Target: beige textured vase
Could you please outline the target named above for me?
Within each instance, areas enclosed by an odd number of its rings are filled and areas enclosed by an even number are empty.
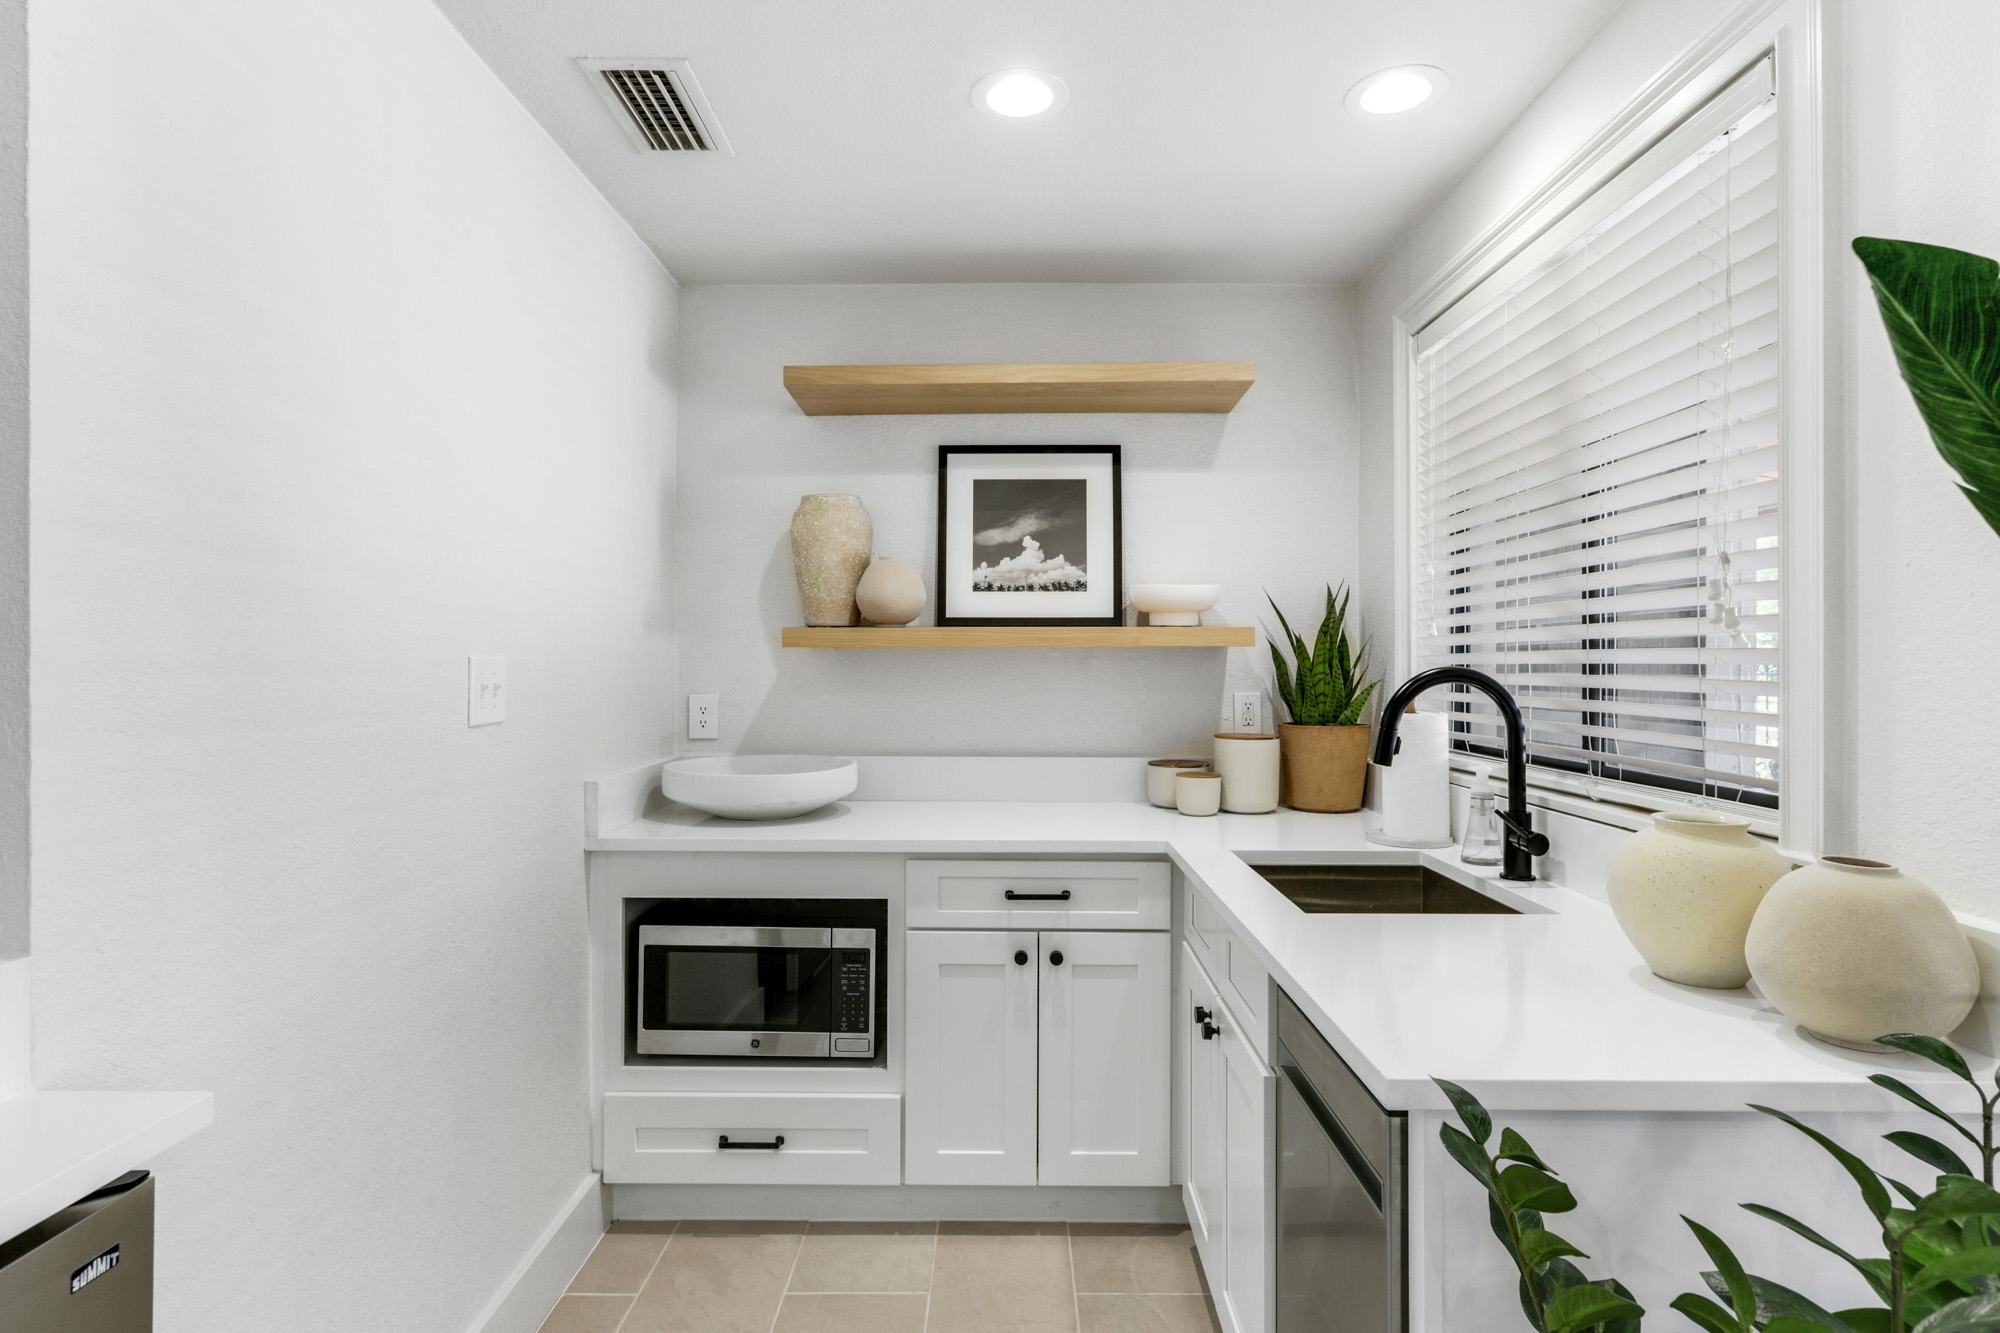
[[[872,558],[872,521],[858,497],[838,494],[803,495],[791,521],[791,537],[796,579],[808,626],[849,626],[859,624],[860,616],[855,597],[857,587]]]
[[[869,564],[856,587],[855,599],[862,615],[873,625],[900,626],[915,620],[927,601],[927,595],[921,574],[914,567],[900,561],[879,559]]]
[[[1654,814],[1653,827],[1633,833],[1613,851],[1606,869],[1607,897],[1621,928],[1654,973],[1678,984],[1722,989],[1741,988],[1751,977],[1743,943],[1764,894],[1793,864],[1749,833],[1750,820],[1722,813],[1690,812]]]
[[[1881,862],[1845,857],[1824,857],[1781,878],[1766,895],[1747,934],[1746,951],[1751,973],[1765,998],[1812,1035],[1841,1046],[1879,1051],[1875,1038],[1903,1031],[1944,1038],[1964,1020],[1976,1000],[1981,980],[1977,959],[1949,908],[1927,885]]]
[[[1281,801],[1292,808],[1306,811],[1343,813],[1358,810],[1364,798],[1371,726],[1317,726],[1281,724]]]

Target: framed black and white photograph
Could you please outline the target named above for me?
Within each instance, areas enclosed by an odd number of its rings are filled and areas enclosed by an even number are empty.
[[[939,450],[938,626],[1116,626],[1122,622],[1120,451],[1119,446],[940,446]]]

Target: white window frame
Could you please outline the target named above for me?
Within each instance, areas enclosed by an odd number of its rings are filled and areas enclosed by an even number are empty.
[[[1407,679],[1415,660],[1414,583],[1415,502],[1413,375],[1416,334],[1474,289],[1760,59],[1773,58],[1779,101],[1779,298],[1781,647],[1780,808],[1776,819],[1753,819],[1756,830],[1778,838],[1781,851],[1804,858],[1817,855],[1835,836],[1832,802],[1837,794],[1824,775],[1829,754],[1836,753],[1826,687],[1830,620],[1827,606],[1828,430],[1837,419],[1828,400],[1828,291],[1838,291],[1829,267],[1840,251],[1827,230],[1836,214],[1828,199],[1822,69],[1825,34],[1823,0],[1752,0],[1654,78],[1618,115],[1521,203],[1488,228],[1398,308],[1390,323],[1395,462],[1394,531],[1395,570],[1394,679]],[[1529,780],[1540,804],[1636,827],[1640,810],[1627,790],[1612,803],[1595,797],[1589,784],[1530,767]],[[1663,793],[1655,809],[1708,804]]]

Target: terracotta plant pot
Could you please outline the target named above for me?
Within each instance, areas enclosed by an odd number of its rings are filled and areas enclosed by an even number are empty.
[[[1372,728],[1368,725],[1338,726],[1312,726],[1280,724],[1282,800],[1289,807],[1305,811],[1343,813],[1358,810],[1363,802]]]

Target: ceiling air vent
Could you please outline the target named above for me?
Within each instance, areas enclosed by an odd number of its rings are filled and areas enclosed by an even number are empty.
[[[717,152],[730,156],[734,155],[685,59],[621,59],[579,58],[579,62],[635,146],[642,152]]]

